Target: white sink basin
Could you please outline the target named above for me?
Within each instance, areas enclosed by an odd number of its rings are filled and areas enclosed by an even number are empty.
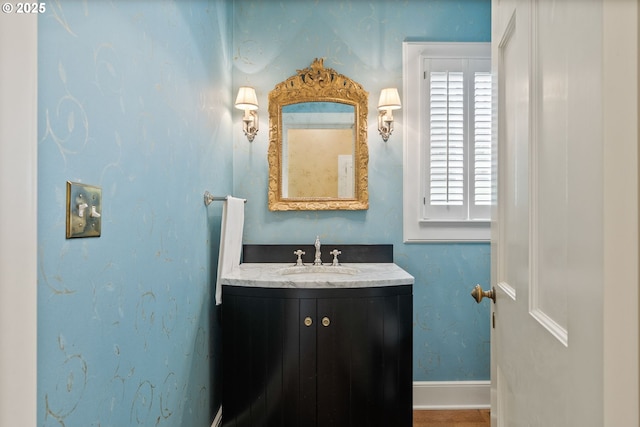
[[[336,266],[330,265],[313,265],[299,266],[295,265],[279,269],[278,273],[283,275],[298,274],[311,274],[316,273],[339,274],[348,274],[352,275],[357,273],[360,271],[353,267],[349,267],[340,265]]]

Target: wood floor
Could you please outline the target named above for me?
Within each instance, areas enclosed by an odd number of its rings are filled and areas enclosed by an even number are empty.
[[[413,427],[490,427],[490,411],[488,410],[417,410],[413,411]]]

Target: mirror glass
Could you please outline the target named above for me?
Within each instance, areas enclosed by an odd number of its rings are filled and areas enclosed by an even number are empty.
[[[354,176],[353,161],[355,149],[355,109],[353,105],[331,102],[307,102],[282,106],[282,166],[281,177],[283,198],[329,198],[348,199],[354,197]]]
[[[367,93],[356,83],[330,69],[325,69],[321,60],[315,60],[312,66],[281,83],[269,95],[270,135],[269,160],[269,209],[274,210],[327,210],[345,209],[352,210],[368,208],[367,171],[368,159],[366,135]]]

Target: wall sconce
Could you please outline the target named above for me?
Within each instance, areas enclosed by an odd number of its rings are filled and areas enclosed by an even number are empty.
[[[393,131],[393,118],[392,111],[402,108],[399,95],[397,88],[386,88],[381,91],[378,106],[379,113],[378,120],[378,129],[382,139],[386,142]]]
[[[235,103],[235,107],[244,111],[244,115],[242,119],[243,123],[243,130],[250,143],[253,141],[258,131],[258,103],[255,89],[251,87],[240,87],[238,93]]]

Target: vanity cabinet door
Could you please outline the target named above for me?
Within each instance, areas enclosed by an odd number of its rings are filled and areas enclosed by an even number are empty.
[[[259,427],[263,426],[298,427],[306,424],[298,421],[307,416],[301,412],[301,403],[303,399],[300,388],[301,359],[299,351],[300,347],[300,332],[299,321],[300,303],[298,299],[261,297],[242,295],[225,294],[222,308],[223,348],[223,394],[222,398],[224,427]],[[306,396],[307,401],[315,396]]]
[[[408,427],[412,425],[412,298],[410,294],[375,297],[318,299],[317,306],[318,319],[317,346],[317,395],[318,427],[366,426],[371,427]]]

